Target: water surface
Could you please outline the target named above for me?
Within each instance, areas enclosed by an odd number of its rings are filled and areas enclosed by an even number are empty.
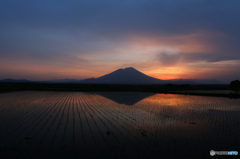
[[[110,158],[199,158],[209,157],[210,150],[221,151],[240,151],[240,140],[239,136],[240,130],[240,99],[233,99],[214,97],[192,96],[164,94],[158,94],[138,92],[93,92],[89,93],[79,92],[28,92],[17,92],[0,94],[0,153],[2,157],[9,158],[40,158],[53,157],[60,158],[73,157],[77,158],[82,157],[97,158],[95,157]]]

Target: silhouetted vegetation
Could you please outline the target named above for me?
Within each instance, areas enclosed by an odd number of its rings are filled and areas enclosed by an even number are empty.
[[[165,88],[173,88],[175,86],[171,83],[164,85]]]
[[[192,95],[196,95],[213,96],[222,97],[239,98],[240,96],[238,93],[230,93],[224,94],[215,93],[191,92],[189,91],[198,90],[235,90],[233,91],[239,90],[235,87],[233,88],[232,86],[226,85],[195,85],[185,84],[181,85],[169,84],[163,85],[159,84],[149,85],[135,85],[113,84],[89,84],[67,83],[36,83],[32,82],[14,83],[1,82],[0,85],[0,92],[23,91],[132,91],[141,92],[164,93],[179,94]]]
[[[230,85],[231,88],[240,88],[240,81],[239,80],[235,80],[231,82]]]

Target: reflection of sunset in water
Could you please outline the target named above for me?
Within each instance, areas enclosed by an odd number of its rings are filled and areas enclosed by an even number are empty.
[[[202,158],[202,152],[206,152],[212,149],[237,149],[240,143],[238,130],[240,121],[239,116],[240,110],[239,99],[235,99],[208,97],[162,94],[138,92],[90,92],[86,93],[82,92],[27,92],[0,93],[0,141],[0,153],[4,152],[3,157],[8,158],[19,157],[23,158],[31,152],[30,157],[37,158],[43,154],[57,158],[62,157],[66,158],[73,155],[94,158],[114,158],[114,154],[122,158],[149,158],[150,154],[153,158],[157,158],[161,155],[165,158],[172,158],[176,155],[181,158],[197,158],[196,153]],[[188,154],[183,154],[186,149],[193,153]],[[175,154],[169,154],[169,150],[173,150]]]
[[[228,98],[209,97],[199,96],[184,95],[170,94],[156,94],[154,95],[149,97],[142,100],[141,103],[144,103],[148,105],[148,107],[154,107],[152,106],[159,107],[173,107],[177,109],[192,109],[205,110],[209,109],[220,110],[230,110],[228,111],[235,110],[240,110],[238,102],[238,99],[232,100]],[[206,108],[205,105],[209,105]]]
[[[167,106],[179,106],[183,107],[188,105],[185,104],[187,104],[191,101],[185,99],[187,98],[181,95],[169,94],[157,94],[155,95],[154,95],[148,98],[146,98],[141,102],[148,103],[149,103],[150,107],[153,103],[153,105],[158,104],[164,105]]]

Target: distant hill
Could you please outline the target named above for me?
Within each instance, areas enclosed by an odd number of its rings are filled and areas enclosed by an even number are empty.
[[[43,81],[41,82],[50,83],[79,83],[80,81],[81,80],[71,79],[65,78],[67,79],[58,79],[47,81]]]
[[[31,81],[24,79],[18,79],[20,80],[14,79],[2,79],[4,80],[0,80],[0,82],[7,82],[11,83],[9,82],[14,83],[14,82],[17,83],[30,82],[31,82]]]
[[[148,76],[132,67],[130,67],[123,69],[119,69],[110,73],[105,75],[98,78],[91,78],[82,80],[70,79],[60,79],[45,81],[31,81],[24,79],[17,80],[13,79],[8,79],[0,80],[0,82],[4,82],[21,83],[25,82],[46,83],[70,83],[91,84],[123,84],[138,85],[159,84],[174,84],[178,85],[187,84],[193,85],[210,84],[227,84],[214,79],[182,79],[166,80],[162,80]]]
[[[92,84],[96,83],[95,80],[95,78],[90,78],[82,80],[81,79],[80,83],[88,84]]]
[[[169,83],[181,85],[182,84],[189,84],[193,85],[202,84],[226,84],[224,83],[214,79],[201,79],[203,80],[197,79],[182,79],[166,80],[162,80],[151,77],[146,75],[132,67],[130,67],[123,69],[119,69],[115,71],[95,79],[95,78],[86,79],[79,82],[81,83],[96,84],[167,84]]]
[[[159,79],[154,78],[146,75],[139,71],[131,67],[130,67],[123,69],[119,69],[115,71],[100,77],[95,79],[88,79],[81,81],[81,83],[85,83],[104,84],[164,84],[165,82]]]
[[[193,85],[204,84],[227,84],[220,81],[213,79],[175,79],[173,80],[165,80],[169,83],[176,84],[189,84]]]
[[[198,84],[229,84],[227,83],[226,83],[219,81],[215,79],[194,79],[192,80]]]

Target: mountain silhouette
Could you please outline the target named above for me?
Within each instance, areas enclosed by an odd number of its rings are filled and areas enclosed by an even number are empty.
[[[153,95],[155,95],[155,93],[141,92],[94,92],[94,94],[97,94],[104,97],[109,99],[119,104],[123,104],[131,106],[135,104],[144,99]]]
[[[29,80],[23,79],[18,79],[20,80],[16,79],[2,79],[4,80],[0,80],[0,82],[15,83],[13,82],[20,83],[31,82]]]
[[[71,79],[66,78],[64,79],[56,79],[48,81],[46,81],[44,82],[51,83],[79,83],[80,81],[81,80]]]
[[[31,81],[24,79],[19,80],[13,79],[6,79],[0,80],[0,82],[9,83],[22,83],[26,82],[43,83],[69,83],[90,84],[121,84],[138,85],[159,84],[174,84],[178,85],[187,84],[195,85],[208,84],[227,84],[220,81],[213,79],[183,79],[163,80],[158,79],[148,76],[132,67],[129,67],[124,69],[119,69],[110,73],[105,75],[98,78],[90,78],[81,80],[71,79],[60,79],[45,81]]]
[[[95,79],[87,79],[80,82],[84,83],[88,83],[101,84],[164,84],[165,82],[159,79],[154,78],[146,75],[132,67],[130,67],[123,69],[119,69],[115,71],[100,77]]]

